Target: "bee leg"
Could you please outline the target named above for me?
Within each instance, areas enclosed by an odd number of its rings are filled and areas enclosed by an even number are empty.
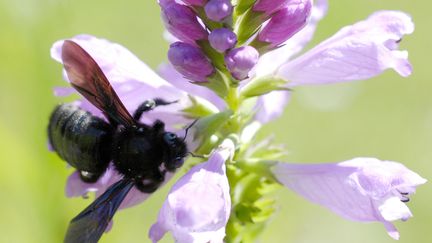
[[[156,170],[154,171],[146,177],[148,178],[137,180],[136,179],[135,184],[138,190],[145,193],[152,193],[158,189],[164,181],[165,179],[165,171],[162,171]]]
[[[143,102],[137,109],[134,113],[133,116],[134,119],[138,121],[141,117],[143,113],[152,110],[158,106],[163,105],[168,105],[174,103],[178,102],[177,101],[169,102],[164,100],[160,98],[155,98],[157,99],[150,99]]]

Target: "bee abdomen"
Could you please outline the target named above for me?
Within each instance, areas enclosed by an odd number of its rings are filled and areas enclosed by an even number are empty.
[[[73,167],[81,171],[89,172],[97,177],[105,171],[111,158],[111,150],[113,127],[105,121],[74,105],[70,104],[62,104],[57,107],[51,115],[48,127],[48,133],[49,141],[54,149],[60,157]]]

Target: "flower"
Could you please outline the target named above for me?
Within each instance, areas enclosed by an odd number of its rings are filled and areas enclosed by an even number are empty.
[[[231,140],[225,140],[211,155],[208,161],[195,166],[191,169],[181,178],[176,183],[171,189],[159,213],[158,220],[151,228],[149,234],[150,239],[154,242],[159,241],[167,231],[171,232],[176,242],[182,243],[197,242],[223,242],[225,234],[225,226],[230,215],[231,205],[228,180],[226,176],[225,162],[233,155],[234,149],[234,145]]]
[[[350,220],[365,222],[372,222],[377,221],[383,223],[389,235],[395,239],[399,239],[399,234],[397,230],[391,222],[400,219],[404,221],[408,220],[412,215],[405,203],[409,201],[409,195],[415,192],[416,187],[427,181],[400,163],[389,161],[383,161],[373,158],[355,158],[355,159],[333,164],[324,164],[308,165],[279,163],[274,166],[272,170],[277,179],[285,186],[304,197],[310,201],[321,205],[328,208],[332,211],[341,216]]]
[[[214,73],[214,68],[203,52],[197,47],[193,45],[181,42],[176,42],[171,44],[168,52],[168,58],[171,63],[178,72],[182,74],[187,78],[194,81],[199,82],[205,82],[207,79],[207,77]]]
[[[258,78],[268,75],[282,78],[288,81],[288,87],[292,88],[299,85],[316,85],[367,79],[379,75],[385,70],[391,68],[404,77],[409,76],[412,71],[407,52],[398,50],[398,44],[404,35],[413,33],[414,27],[411,17],[402,12],[394,11],[380,11],[373,14],[367,19],[343,28],[333,36],[290,62],[290,57],[300,51],[311,38],[317,23],[325,14],[327,7],[327,0],[317,1],[312,11],[311,20],[306,27],[284,43],[282,47],[267,53],[262,56],[255,68],[255,74],[250,78]],[[290,93],[277,91],[261,97],[258,103],[260,105],[256,117],[263,122],[267,122],[279,116],[283,110],[290,97]],[[280,106],[270,105],[276,99],[282,102]]]
[[[397,50],[398,44],[404,35],[411,34],[414,30],[414,26],[410,17],[405,13],[394,11],[381,11],[373,14],[367,19],[350,26],[344,27],[334,35],[303,55],[289,62],[282,65],[276,70],[276,74],[281,76],[292,82],[291,85],[320,84],[357,80],[371,78],[381,73],[386,69],[391,68],[404,77],[409,76],[413,70],[408,60],[408,52]]]

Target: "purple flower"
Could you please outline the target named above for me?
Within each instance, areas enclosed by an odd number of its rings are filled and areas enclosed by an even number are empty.
[[[260,41],[270,43],[270,47],[275,47],[279,45],[284,42],[295,34],[303,28],[306,24],[311,11],[312,5],[312,0],[299,0],[297,1],[289,1],[289,3],[275,13],[274,14],[269,21],[258,34],[258,38]]]
[[[162,11],[161,15],[165,26],[168,31],[180,40],[189,43],[194,44],[196,40],[200,40],[207,39],[208,34],[204,27],[199,23],[196,15],[188,6],[179,4],[174,1],[162,1],[159,3]]]
[[[233,48],[237,42],[237,36],[230,30],[226,28],[221,28],[213,30],[210,34],[208,38],[211,46],[217,51],[222,53],[229,49]]]
[[[317,24],[327,11],[327,0],[317,0],[314,5],[309,23],[299,32],[290,39],[283,43],[281,47],[262,56],[254,69],[255,73],[251,74],[252,78],[273,75],[289,80],[289,88],[298,85],[315,85],[366,79],[378,75],[388,68],[392,68],[404,77],[411,74],[412,69],[407,57],[407,52],[397,50],[398,44],[405,34],[411,34],[415,28],[410,17],[405,13],[394,11],[381,11],[371,15],[368,19],[343,28],[332,37],[326,40],[311,50],[291,61],[288,59],[302,50],[305,45],[311,40]],[[289,92],[276,91],[259,98],[257,119],[265,123],[279,116],[288,102]],[[278,107],[271,104],[277,94],[282,102]]]
[[[382,222],[390,236],[395,239],[399,239],[399,234],[397,230],[391,222],[400,219],[404,221],[408,220],[412,215],[405,203],[409,201],[409,195],[415,192],[416,187],[427,181],[400,163],[388,161],[383,161],[373,158],[356,158],[341,163],[308,165],[278,163],[272,169],[275,176],[282,184],[314,203],[320,204],[343,217],[350,220],[365,222]]]
[[[242,80],[248,78],[248,74],[257,63],[259,58],[259,54],[257,50],[250,46],[243,46],[238,48],[232,49],[225,57],[225,63],[228,69],[236,80]]]
[[[259,12],[265,12],[266,16],[270,15],[278,10],[285,5],[290,4],[290,2],[297,1],[295,0],[257,0],[253,7],[253,10]]]
[[[212,154],[207,162],[196,165],[191,169],[181,178],[176,183],[172,188],[163,205],[159,213],[158,220],[150,229],[149,236],[153,242],[157,242],[163,237],[166,232],[171,232],[176,242],[182,243],[197,242],[222,242],[225,235],[225,226],[228,221],[231,209],[231,204],[228,180],[225,173],[225,161],[229,159],[234,153],[234,144],[229,140],[225,140]]]
[[[177,71],[183,75],[188,79],[198,82],[207,82],[207,77],[214,73],[214,68],[201,49],[193,45],[181,42],[176,42],[171,44],[168,52],[168,58],[171,64],[175,67]]]
[[[392,68],[402,76],[406,77],[411,74],[412,68],[407,59],[409,54],[405,51],[401,51],[397,50],[398,44],[403,36],[407,34],[411,34],[414,30],[414,26],[409,15],[404,13],[395,11],[381,11],[375,13],[365,20],[357,23],[351,26],[344,27],[340,31],[311,50],[290,62],[284,64],[277,69],[277,74],[291,81],[291,85],[322,84],[372,78],[387,69]]]
[[[210,0],[205,6],[205,12],[208,18],[214,21],[220,21],[229,16],[232,14],[232,8],[231,1],[229,0]]]

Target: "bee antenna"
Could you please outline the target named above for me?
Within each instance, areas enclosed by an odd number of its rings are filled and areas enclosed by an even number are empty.
[[[186,139],[188,134],[189,129],[195,124],[196,124],[196,122],[200,119],[197,119],[195,120],[189,125],[185,128],[185,134],[183,139],[183,143]]]
[[[205,159],[206,157],[202,155],[198,155],[193,153],[194,152],[187,152],[188,155],[189,153],[192,157]]]

